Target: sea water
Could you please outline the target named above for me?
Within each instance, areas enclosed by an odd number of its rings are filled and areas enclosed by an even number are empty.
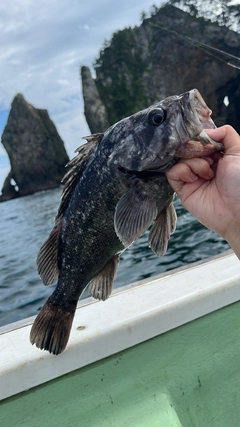
[[[61,189],[56,189],[0,203],[0,326],[17,321],[36,314],[54,289],[54,285],[45,287],[38,275],[36,267],[36,258],[40,247],[47,237],[53,226],[61,195]],[[219,236],[204,227],[187,212],[182,206],[180,201],[177,197],[175,202],[178,218],[177,229],[171,237],[166,255],[159,258],[148,247],[147,232],[126,251],[122,255],[117,277],[115,283],[115,288],[147,278],[184,265],[218,254],[229,248],[228,244]],[[87,289],[82,297],[88,296]]]

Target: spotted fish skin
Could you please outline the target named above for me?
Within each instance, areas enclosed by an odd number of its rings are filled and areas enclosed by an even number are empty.
[[[194,89],[181,95],[167,98],[113,125],[103,134],[96,134],[86,137],[87,142],[77,150],[78,154],[69,164],[69,169],[63,181],[64,185],[62,199],[52,232],[39,251],[37,262],[38,270],[44,284],[48,285],[57,281],[57,286],[37,316],[32,327],[30,337],[31,343],[56,355],[62,352],[67,344],[78,300],[84,290],[89,285],[90,294],[98,299],[105,300],[111,293],[121,254],[151,226],[149,237],[149,246],[159,257],[165,253],[170,235],[176,228],[176,216],[173,204],[174,193],[166,178],[165,173],[181,157],[198,154],[221,150],[222,146],[209,139],[202,129],[206,127],[214,127],[209,110],[198,91]],[[199,145],[189,144],[193,140]]]

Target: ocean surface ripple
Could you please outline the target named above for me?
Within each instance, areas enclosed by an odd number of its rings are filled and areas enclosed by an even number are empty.
[[[47,237],[53,226],[61,195],[61,189],[56,189],[9,201],[0,204],[0,326],[8,324],[37,314],[47,298],[52,292],[55,285],[45,287],[39,278],[36,267],[36,257],[40,247]],[[180,201],[177,197],[175,202],[178,218],[177,229],[171,237],[167,254],[159,259],[148,247],[146,233],[126,251],[122,255],[117,277],[115,283],[115,288],[182,266],[220,253],[230,248],[228,244],[219,236],[204,227],[187,212],[182,206]],[[87,297],[89,293],[85,290],[83,297]]]

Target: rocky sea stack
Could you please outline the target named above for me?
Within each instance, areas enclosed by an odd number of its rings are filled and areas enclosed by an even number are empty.
[[[56,128],[45,109],[37,109],[27,102],[21,94],[17,94],[13,100],[7,123],[3,132],[1,141],[8,154],[11,166],[11,171],[5,180],[0,198],[0,201],[5,201],[20,196],[25,196],[43,190],[51,189],[60,186],[62,178],[65,172],[65,166],[69,159],[65,149],[64,144],[58,133]],[[12,186],[12,180],[17,184]]]
[[[84,65],[81,69],[82,88],[84,103],[85,111],[84,111],[87,123],[92,133],[104,132],[109,126],[109,122],[107,116],[107,112],[105,107],[101,100],[97,87],[94,80],[91,75],[90,69]]]

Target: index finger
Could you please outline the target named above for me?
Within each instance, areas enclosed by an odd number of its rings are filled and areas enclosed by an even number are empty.
[[[237,153],[235,152],[240,152],[240,137],[236,131],[235,132],[234,128],[228,125],[224,125],[224,126],[218,128],[212,129],[205,129],[205,132],[214,140],[218,142],[222,142],[225,148],[228,152],[228,154]]]

